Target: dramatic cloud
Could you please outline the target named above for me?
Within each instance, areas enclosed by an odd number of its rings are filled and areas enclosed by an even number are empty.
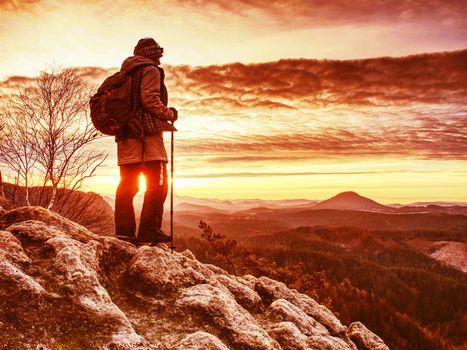
[[[232,64],[200,67],[182,66],[166,66],[166,72],[171,104],[177,106],[180,111],[178,151],[180,155],[205,155],[207,163],[250,163],[311,160],[338,157],[376,157],[387,156],[423,159],[467,159],[467,61],[467,50],[455,52],[419,55],[400,58],[382,58],[340,61],[332,60],[287,60],[258,64]],[[79,71],[95,85],[116,70],[93,67],[84,67]],[[0,91],[14,88],[15,84],[32,79],[13,75],[0,83]]]
[[[227,0],[177,0],[178,3],[193,7],[204,8],[215,5],[223,9],[237,14],[246,15],[255,10],[267,13],[277,20],[288,25],[300,23],[305,24],[303,19],[307,20],[306,26],[314,26],[326,24],[345,23],[367,23],[373,21],[393,22],[394,21],[425,20],[436,21],[442,25],[455,25],[466,30],[467,20],[464,14],[467,6],[465,2],[456,0],[443,1],[439,0],[390,0],[386,1],[358,0],[353,1],[343,0],[324,1],[320,0],[294,0],[290,1],[284,0],[275,1],[263,0],[239,0],[235,1]]]
[[[341,61],[329,60],[283,60],[276,62],[244,65],[240,63],[202,67],[170,66],[166,68],[172,103],[180,107],[185,123],[181,122],[180,137],[187,132],[192,136],[178,148],[184,153],[247,153],[251,155],[241,161],[252,162],[263,161],[264,152],[274,152],[278,162],[286,151],[290,157],[294,152],[308,152],[308,156],[313,159],[338,155],[362,156],[377,156],[388,155],[432,159],[467,159],[467,79],[467,50],[455,52],[419,55],[400,58],[383,58]]]
[[[376,179],[383,178],[403,186],[414,184],[428,188],[442,177],[444,193],[454,186],[462,186],[467,155],[467,85],[465,77],[467,72],[467,50],[452,52],[427,54],[395,58],[381,58],[345,61],[292,59],[258,64],[232,64],[195,67],[187,65],[165,65],[170,104],[179,108],[180,119],[177,123],[178,132],[175,136],[178,186],[199,189],[194,195],[202,195],[207,191],[222,191],[226,188],[233,188],[225,197],[238,196],[248,197],[248,191],[271,190],[280,194],[285,182],[295,190],[287,196],[303,196],[302,189],[311,187],[310,183],[335,188],[337,182],[342,181],[340,190],[356,189],[356,184],[380,186]],[[99,170],[102,184],[110,193],[117,183],[116,154],[114,139],[110,137],[99,140],[94,146],[110,152],[105,166]],[[95,86],[119,68],[81,67],[79,73]],[[7,94],[15,90],[16,86],[30,82],[33,78],[14,75],[0,81],[0,100],[7,100]],[[459,198],[459,192],[452,190],[451,198]]]
[[[145,0],[139,0],[138,4],[140,8],[171,12],[179,6],[188,8],[192,11],[196,10],[210,12],[238,14],[243,16],[258,12],[262,12],[279,21],[289,26],[297,25],[305,17],[308,21],[307,26],[316,26],[326,24],[333,24],[337,22],[350,23],[367,23],[371,21],[384,21],[391,22],[395,20],[404,21],[423,19],[437,21],[442,25],[452,25],[465,26],[467,22],[464,13],[467,5],[463,1],[455,0],[389,0],[385,1],[357,0],[351,2],[344,0],[325,1],[321,0],[280,0],[276,1],[260,0],[161,0],[157,1]],[[0,8],[17,11],[32,8],[39,4],[45,5],[50,4],[58,4],[58,1],[46,0],[0,0]],[[110,5],[107,0],[85,0],[80,3],[102,7]],[[112,1],[112,5],[119,7],[128,6],[131,2],[123,0]]]
[[[467,46],[467,2],[457,0],[389,0],[383,1],[361,0],[352,1],[344,0],[331,1],[315,0],[268,1],[195,0],[191,1],[150,0],[66,0],[0,0],[0,35],[4,49],[0,53],[1,80],[8,75],[33,75],[48,64],[55,62],[59,65],[112,67],[118,65],[122,56],[130,54],[138,39],[145,36],[154,36],[166,48],[164,60],[172,64],[210,65],[239,61],[244,62],[262,62],[287,58],[329,58],[342,59],[383,56],[398,56],[416,53],[462,49]]]
[[[99,67],[80,67],[79,70],[80,75],[84,78],[96,82],[100,82],[104,79],[110,74],[115,72],[119,70],[117,69],[107,69]]]
[[[323,106],[340,104],[357,105],[403,105],[415,103],[447,103],[464,104],[467,97],[467,81],[465,77],[467,70],[467,49],[460,52],[418,55],[401,58],[385,58],[341,61],[331,60],[282,60],[278,62],[245,65],[238,63],[227,65],[192,68],[187,66],[171,68],[170,73],[173,88],[183,84],[184,90],[202,97],[228,97],[227,104],[250,103],[272,102],[288,108],[293,107],[282,102],[288,100],[302,99],[305,103]]]
[[[345,130],[331,129],[322,134],[316,134],[305,132],[297,134],[262,136],[249,136],[234,138],[212,139],[208,141],[194,140],[179,146],[180,151],[188,154],[227,153],[225,154],[238,153],[248,154],[257,153],[292,152],[300,151],[308,153],[308,160],[346,156],[358,157],[375,156],[384,156],[417,158],[422,159],[452,159],[467,160],[467,116],[454,125],[431,120],[431,127],[426,125],[420,129],[414,126],[413,128],[401,130],[397,128],[383,130],[379,132],[368,132],[351,133]],[[215,158],[209,161],[236,161],[240,163],[265,161],[298,160],[293,157],[288,157],[280,153],[274,156],[264,157],[259,156],[253,157]],[[304,158],[299,156],[299,160]]]

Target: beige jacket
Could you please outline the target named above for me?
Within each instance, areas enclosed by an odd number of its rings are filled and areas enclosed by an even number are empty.
[[[146,161],[168,161],[163,139],[163,132],[146,136],[144,141],[139,139],[133,138],[122,139],[117,141],[117,145],[118,165],[134,163]],[[153,117],[164,119],[171,119],[173,116],[173,112],[161,102],[160,81],[160,72],[154,65],[144,67],[142,73],[140,98],[144,109],[150,113]],[[154,63],[151,59],[141,56],[132,56],[125,59],[120,70],[124,71],[131,70],[141,65]]]

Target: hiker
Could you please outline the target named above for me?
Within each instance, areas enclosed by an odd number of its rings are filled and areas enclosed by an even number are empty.
[[[121,67],[121,71],[131,71],[132,77],[132,95],[133,103],[139,103],[140,107],[124,128],[114,137],[117,143],[118,163],[120,170],[120,181],[116,192],[115,209],[115,216],[116,234],[120,239],[135,240],[141,243],[153,243],[170,242],[170,235],[166,235],[161,229],[163,211],[168,189],[167,166],[168,161],[163,139],[163,131],[175,131],[173,124],[178,119],[178,111],[173,107],[167,108],[168,96],[164,81],[164,72],[160,66],[160,60],[163,55],[163,50],[153,38],[144,38],[139,40],[134,50],[134,55],[125,59]],[[137,236],[133,199],[139,189],[139,177],[142,172],[145,177],[147,183]]]

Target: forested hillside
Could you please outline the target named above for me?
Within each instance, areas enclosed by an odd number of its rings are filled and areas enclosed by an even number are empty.
[[[228,237],[222,237],[216,242],[208,242],[207,237],[186,235],[176,243],[182,248],[188,246],[200,260],[218,264],[227,269],[232,268],[224,256],[229,257],[239,274],[248,273],[269,275],[286,283],[290,286],[315,297],[328,306],[346,322],[360,320],[381,336],[391,349],[448,349],[461,348],[466,342],[467,330],[465,320],[467,313],[467,276],[460,271],[447,266],[414,249],[413,241],[429,242],[446,240],[464,242],[463,234],[431,231],[391,232],[375,232],[354,228],[303,227],[289,231],[228,241]]]

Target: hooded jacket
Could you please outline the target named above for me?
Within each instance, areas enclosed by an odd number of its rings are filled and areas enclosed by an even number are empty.
[[[143,65],[147,65],[142,69],[142,74],[140,88],[140,98],[143,109],[153,117],[165,120],[173,118],[173,112],[161,101],[161,75],[158,69],[154,64],[154,61],[149,58],[141,56],[132,56],[125,59],[121,67],[121,71],[129,71]],[[161,161],[168,162],[167,155],[164,145],[162,132],[157,132],[146,136],[144,141],[137,138],[125,138],[117,140],[117,145],[118,165],[151,161]]]

